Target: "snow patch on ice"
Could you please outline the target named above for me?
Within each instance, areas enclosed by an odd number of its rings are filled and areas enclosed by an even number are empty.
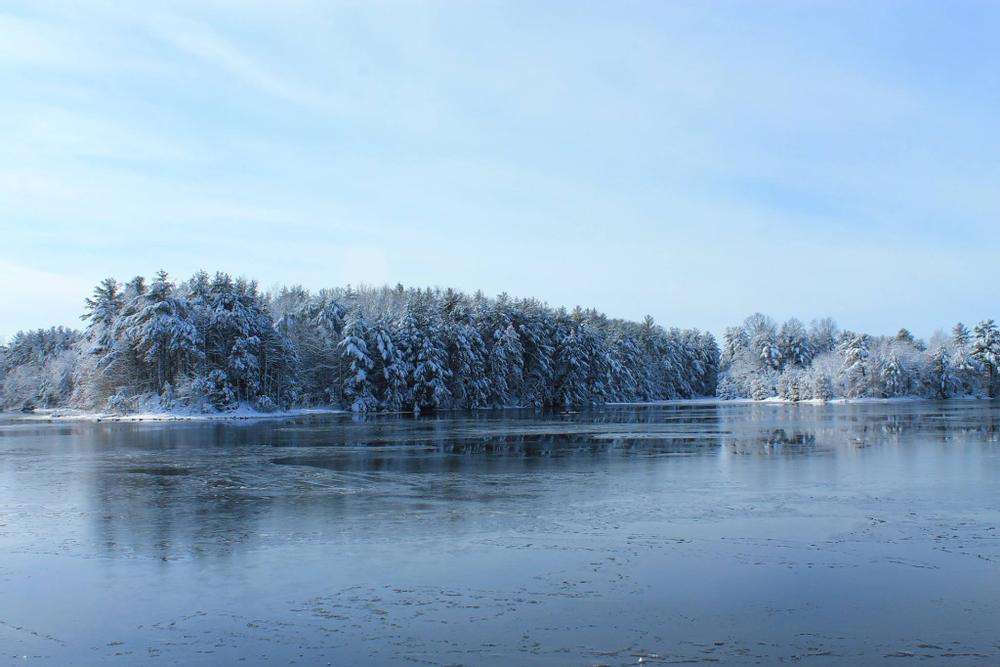
[[[305,408],[268,412],[260,412],[243,403],[238,409],[224,412],[211,413],[183,410],[154,411],[138,413],[120,414],[105,412],[91,412],[73,409],[38,409],[31,413],[20,415],[24,420],[61,420],[78,421],[153,422],[202,421],[263,420],[317,415],[340,414],[350,414],[343,410],[331,408]]]

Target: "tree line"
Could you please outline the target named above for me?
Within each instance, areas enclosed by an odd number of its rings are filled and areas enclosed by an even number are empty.
[[[829,317],[806,325],[794,318],[780,324],[759,312],[724,332],[721,352],[711,333],[658,326],[649,316],[642,323],[612,319],[592,309],[554,309],[534,299],[494,298],[452,290],[376,287],[324,289],[314,293],[297,286],[265,293],[251,280],[201,272],[178,284],[162,271],[149,281],[139,276],[125,283],[105,278],[85,302],[83,331],[59,327],[18,333],[0,352],[0,408],[64,407],[125,412],[147,409],[230,410],[244,404],[263,411],[299,406],[330,405],[361,412],[534,406],[563,408],[610,402],[638,402],[697,397],[803,400],[856,398],[996,396],[1000,389],[1000,331],[991,319],[969,328],[960,323],[924,342],[903,328],[895,336],[877,336],[841,329]]]
[[[648,401],[714,395],[721,354],[711,333],[658,326],[650,317],[639,323],[610,318],[592,309],[554,309],[536,300],[466,294],[455,290],[376,287],[324,289],[314,293],[297,286],[263,294],[255,282],[221,273],[200,272],[179,284],[160,271],[151,281],[139,276],[123,284],[110,277],[101,282],[85,302],[83,331],[58,328],[18,333],[0,352],[0,406],[7,409],[22,407],[71,407],[124,412],[148,409],[230,410],[245,404],[263,412],[295,406],[333,405],[359,412],[526,406],[565,408],[595,403]]]

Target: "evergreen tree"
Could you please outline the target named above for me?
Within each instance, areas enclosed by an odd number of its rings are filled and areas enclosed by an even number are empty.
[[[554,340],[553,324],[538,302],[530,300],[520,302],[521,321],[517,328],[523,351],[522,378],[523,382],[521,400],[522,405],[537,407],[552,403],[554,366],[553,356],[555,347]]]
[[[165,271],[160,271],[148,290],[144,290],[139,298],[141,302],[136,309],[124,322],[122,333],[129,346],[148,364],[147,383],[148,388],[158,393],[175,380],[177,374],[187,372],[202,355],[200,334],[192,322],[186,301],[174,295],[174,287]]]
[[[961,383],[952,366],[952,358],[945,346],[941,345],[936,347],[931,351],[931,355],[928,376],[931,396],[940,399],[946,399],[961,392]]]
[[[762,368],[772,370],[779,369],[781,364],[781,355],[778,347],[776,326],[773,320],[763,314],[755,313],[746,320],[745,327],[747,331],[751,349],[754,357]]]
[[[425,410],[433,410],[445,406],[450,395],[446,382],[450,373],[447,367],[447,352],[444,344],[440,325],[433,320],[425,297],[418,297],[401,328],[403,333],[404,354],[410,370],[410,389],[414,412]]]
[[[852,335],[844,341],[842,351],[844,362],[844,370],[847,381],[848,392],[850,397],[859,397],[867,395],[869,380],[867,369],[869,356],[870,338],[866,333],[859,335]]]
[[[477,408],[488,404],[491,389],[485,366],[488,354],[484,340],[473,325],[462,323],[454,323],[448,327],[448,366],[450,374],[449,392],[457,406]]]
[[[524,353],[520,338],[513,325],[508,323],[505,328],[494,330],[492,336],[492,344],[489,355],[490,402],[495,406],[500,407],[509,406],[517,402],[520,393],[523,369]]]
[[[973,356],[980,364],[985,374],[984,383],[984,391],[988,397],[996,397],[996,382],[997,368],[1000,363],[1000,334],[994,321],[990,319],[979,323],[974,329],[973,348],[972,352]]]
[[[590,399],[587,389],[587,381],[589,370],[586,357],[577,327],[570,325],[564,325],[556,350],[555,397],[558,404],[565,408],[589,403]]]
[[[805,327],[799,320],[792,318],[784,323],[779,332],[777,342],[781,367],[805,367],[811,362],[812,356],[809,339]]]
[[[967,327],[959,321],[952,329],[952,341],[955,347],[962,348],[968,347],[971,341],[971,333]]]
[[[377,409],[377,404],[369,374],[374,364],[366,340],[369,332],[362,315],[356,311],[352,311],[344,322],[341,340],[338,345],[348,371],[343,387],[343,395],[352,412],[367,412]]]
[[[402,349],[394,343],[392,331],[387,323],[381,320],[376,323],[374,336],[376,357],[376,368],[380,371],[381,379],[381,407],[388,411],[395,412],[399,411],[410,402],[408,387],[408,380],[411,371],[403,352],[405,345]]]
[[[106,354],[113,346],[114,338],[114,325],[123,307],[123,298],[117,281],[112,278],[106,278],[94,289],[93,297],[85,299],[86,312],[80,318],[87,322],[86,333],[91,343],[90,353],[100,355]]]
[[[902,396],[908,393],[908,380],[906,372],[896,352],[890,351],[889,356],[885,363],[881,369],[881,379],[883,387],[883,394],[887,397]]]

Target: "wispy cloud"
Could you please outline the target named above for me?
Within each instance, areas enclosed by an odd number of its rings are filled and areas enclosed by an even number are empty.
[[[213,67],[267,95],[315,111],[332,111],[338,109],[335,100],[320,89],[298,80],[293,72],[280,72],[271,65],[246,53],[209,26],[195,21],[175,18],[164,18],[152,24],[153,30],[175,48],[200,60],[206,65]]]
[[[0,11],[0,236],[0,260],[33,270],[128,275],[163,267],[181,275],[203,267],[257,274],[265,284],[285,277],[316,287],[358,278],[534,294],[555,303],[583,302],[629,317],[650,312],[662,321],[717,329],[755,309],[782,306],[807,318],[834,309],[847,291],[864,329],[892,320],[918,330],[958,316],[969,320],[996,312],[1000,302],[987,288],[996,274],[984,257],[1000,252],[996,67],[1000,48],[984,26],[1000,17],[997,8],[958,2],[943,25],[939,7],[918,1],[890,10],[871,4],[775,4],[635,3],[611,9],[598,3],[481,3],[255,2],[87,3],[14,1]],[[799,287],[776,294],[759,289],[785,275]],[[884,288],[866,291],[860,276],[869,276]]]

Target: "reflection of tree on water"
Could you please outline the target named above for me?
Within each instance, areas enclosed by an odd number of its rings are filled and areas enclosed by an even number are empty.
[[[819,451],[833,452],[840,448],[906,445],[912,443],[915,435],[925,441],[944,443],[996,441],[1000,428],[996,420],[997,403],[988,401],[946,401],[936,402],[915,401],[911,402],[838,404],[829,405],[743,404],[721,411],[722,440],[726,450],[734,454],[806,455]]]
[[[797,432],[789,433],[784,429],[779,428],[761,434],[754,439],[729,441],[725,444],[732,454],[764,453],[772,455],[807,454],[815,451],[816,435],[812,433]]]
[[[471,520],[466,508],[491,503],[513,503],[517,511],[530,511],[562,491],[554,480],[600,475],[603,483],[616,484],[614,472],[644,461],[650,468],[674,457],[690,458],[738,455],[773,457],[840,456],[874,447],[911,447],[919,443],[949,444],[995,442],[999,438],[994,403],[957,401],[944,403],[828,405],[691,404],[596,408],[569,415],[529,410],[442,414],[420,419],[399,416],[300,418],[262,423],[154,425],[102,424],[73,427],[74,448],[96,452],[98,462],[88,470],[95,536],[105,554],[153,558],[226,557],[245,549],[306,533],[336,543],[352,531],[366,531],[388,540],[416,524],[435,529],[446,512],[456,524]]]

